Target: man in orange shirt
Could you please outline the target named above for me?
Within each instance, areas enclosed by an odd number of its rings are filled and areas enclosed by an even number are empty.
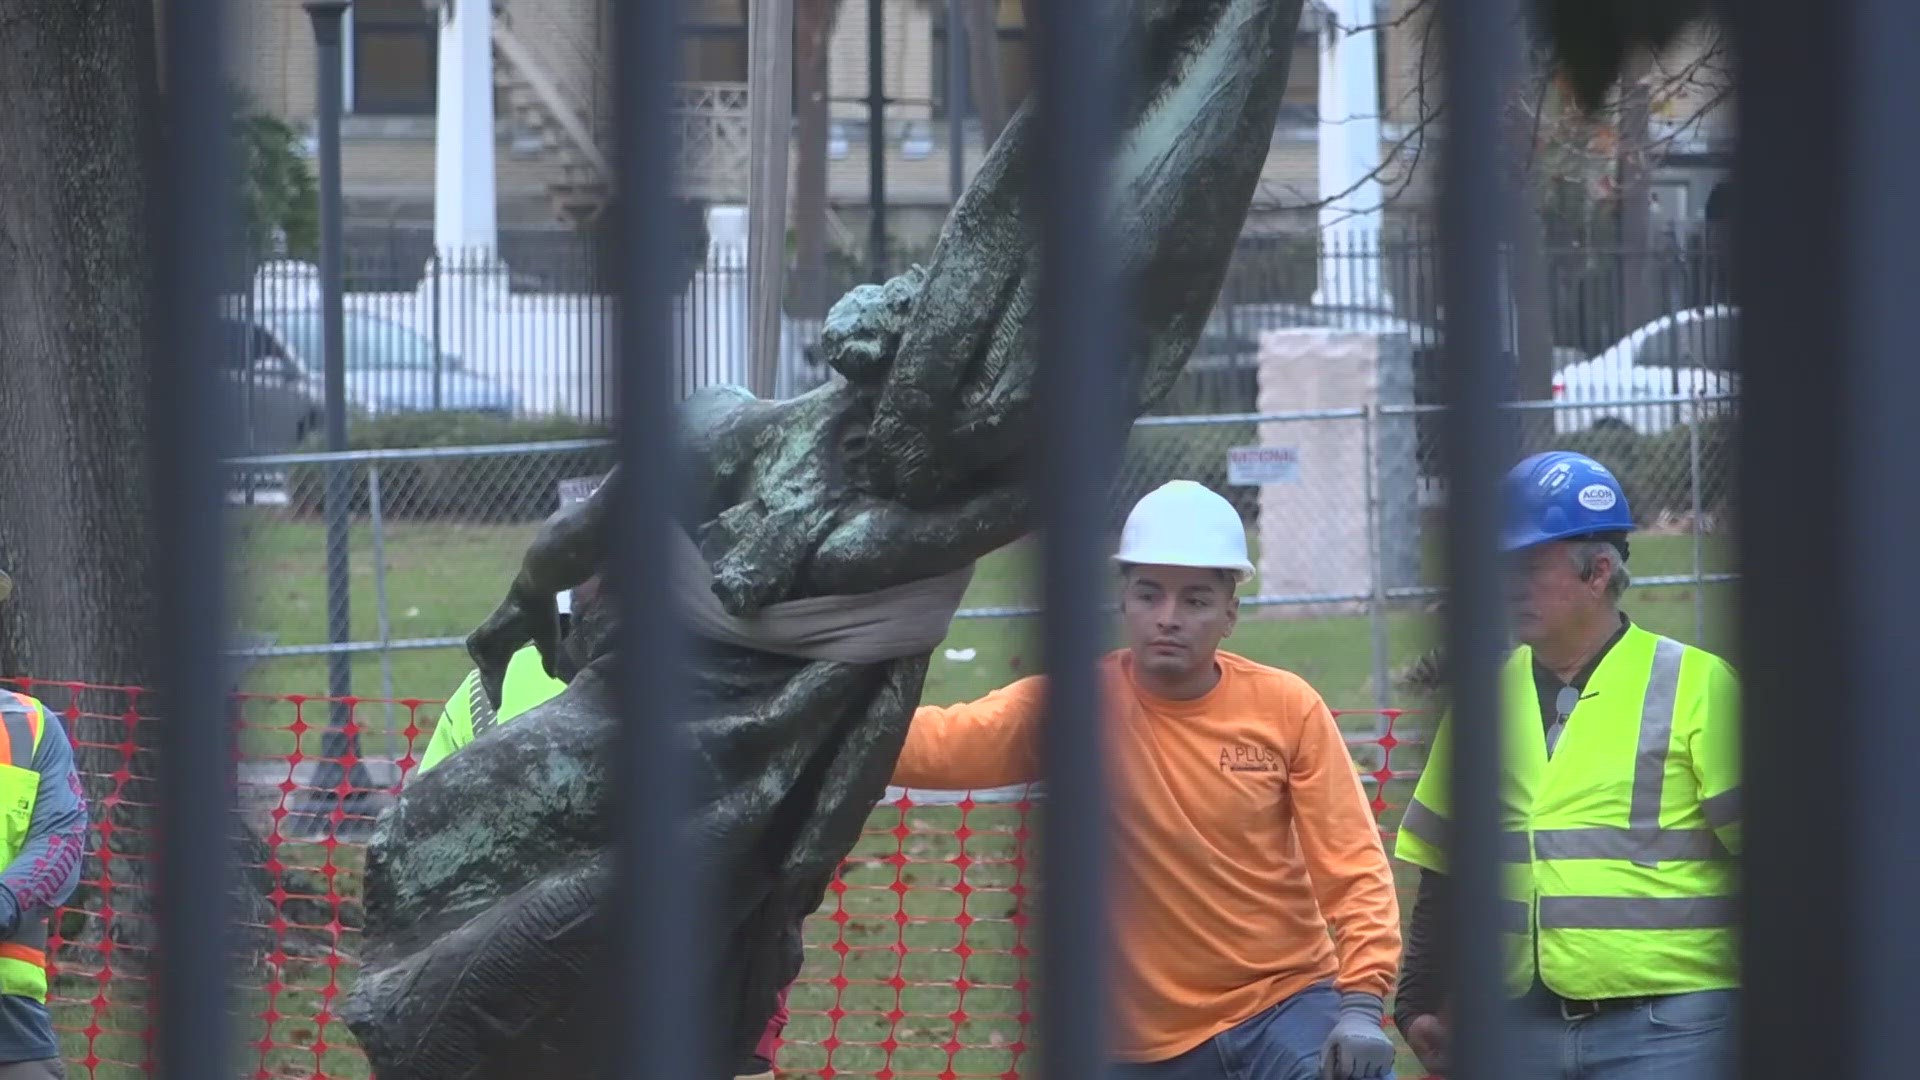
[[[1218,649],[1237,621],[1236,586],[1252,576],[1243,523],[1228,501],[1197,483],[1176,480],[1146,495],[1130,513],[1116,559],[1122,571],[1121,612],[1128,646],[1104,660],[1115,830],[1117,1077],[1135,1080],[1390,1080],[1396,1051],[1382,1029],[1383,1000],[1395,978],[1401,948],[1398,906],[1388,859],[1344,739],[1322,698],[1300,677]],[[1020,681],[971,703],[917,710],[892,779],[901,786],[948,790],[1000,786],[1039,779],[1038,738],[1046,687],[1038,676]]]

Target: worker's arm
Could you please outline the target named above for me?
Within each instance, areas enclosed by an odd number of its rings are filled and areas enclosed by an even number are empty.
[[[36,799],[24,847],[0,874],[0,939],[12,939],[26,916],[49,913],[67,900],[78,885],[86,844],[88,817],[85,799],[70,743],[60,721],[43,712],[45,728],[31,765],[39,775]]]
[[[1732,668],[1717,657],[1707,657],[1710,666],[1706,698],[1688,743],[1689,756],[1697,784],[1701,810],[1727,849],[1737,855],[1742,843],[1739,764],[1740,742],[1740,701],[1737,677]]]
[[[1401,968],[1394,1003],[1394,1020],[1404,1036],[1409,1034],[1414,1022],[1420,1017],[1441,1015],[1446,997],[1449,966],[1445,950],[1443,923],[1451,896],[1451,883],[1444,874],[1422,869],[1407,923]]]
[[[1384,1000],[1394,985],[1401,949],[1400,917],[1391,868],[1379,834],[1379,828],[1340,730],[1322,698],[1310,690],[1289,764],[1289,781],[1297,834],[1321,911],[1332,926],[1340,965],[1335,987],[1344,993],[1365,993]]]
[[[1038,676],[1020,680],[974,701],[948,706],[925,706],[916,711],[892,776],[895,785],[941,790],[988,788],[1035,781],[1039,778],[1037,730],[1044,703],[1044,680]]]
[[[412,777],[424,774],[450,755],[473,740],[470,706],[474,685],[480,676],[477,670],[471,669],[448,700],[425,751]]]

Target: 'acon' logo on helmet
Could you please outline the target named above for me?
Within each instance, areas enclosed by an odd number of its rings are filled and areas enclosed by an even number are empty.
[[[1597,512],[1611,509],[1616,505],[1617,497],[1612,488],[1604,484],[1594,483],[1586,486],[1578,492],[1577,501],[1586,509]]]

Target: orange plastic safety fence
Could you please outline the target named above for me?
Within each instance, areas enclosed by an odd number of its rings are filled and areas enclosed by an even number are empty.
[[[1029,914],[1037,849],[1032,790],[985,792],[889,791],[806,929],[806,964],[788,999],[791,1015],[776,1059],[780,1072],[799,1076],[1018,1080],[1025,1066],[1031,1028]],[[423,751],[441,702],[233,695],[230,719],[237,727],[237,799],[245,826],[241,863],[248,900],[235,1002],[251,1075],[258,1080],[300,1077],[358,1080],[371,1074],[337,1010],[358,968],[365,837]],[[20,680],[6,685],[40,698],[69,731],[91,802],[92,836],[79,890],[53,920],[51,1008],[70,1075],[96,1080],[144,1077],[150,1072],[146,963],[155,935],[147,895],[154,761],[139,737],[151,702],[143,689]],[[1413,779],[1400,712],[1338,712],[1348,741],[1383,828],[1396,822]],[[327,731],[337,712],[345,726]]]

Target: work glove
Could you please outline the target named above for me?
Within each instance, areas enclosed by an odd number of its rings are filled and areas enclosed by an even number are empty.
[[[1382,1027],[1383,1002],[1380,996],[1362,992],[1341,993],[1338,1018],[1322,1049],[1321,1056],[1321,1080],[1378,1080],[1387,1076],[1395,1063],[1396,1049]]]

